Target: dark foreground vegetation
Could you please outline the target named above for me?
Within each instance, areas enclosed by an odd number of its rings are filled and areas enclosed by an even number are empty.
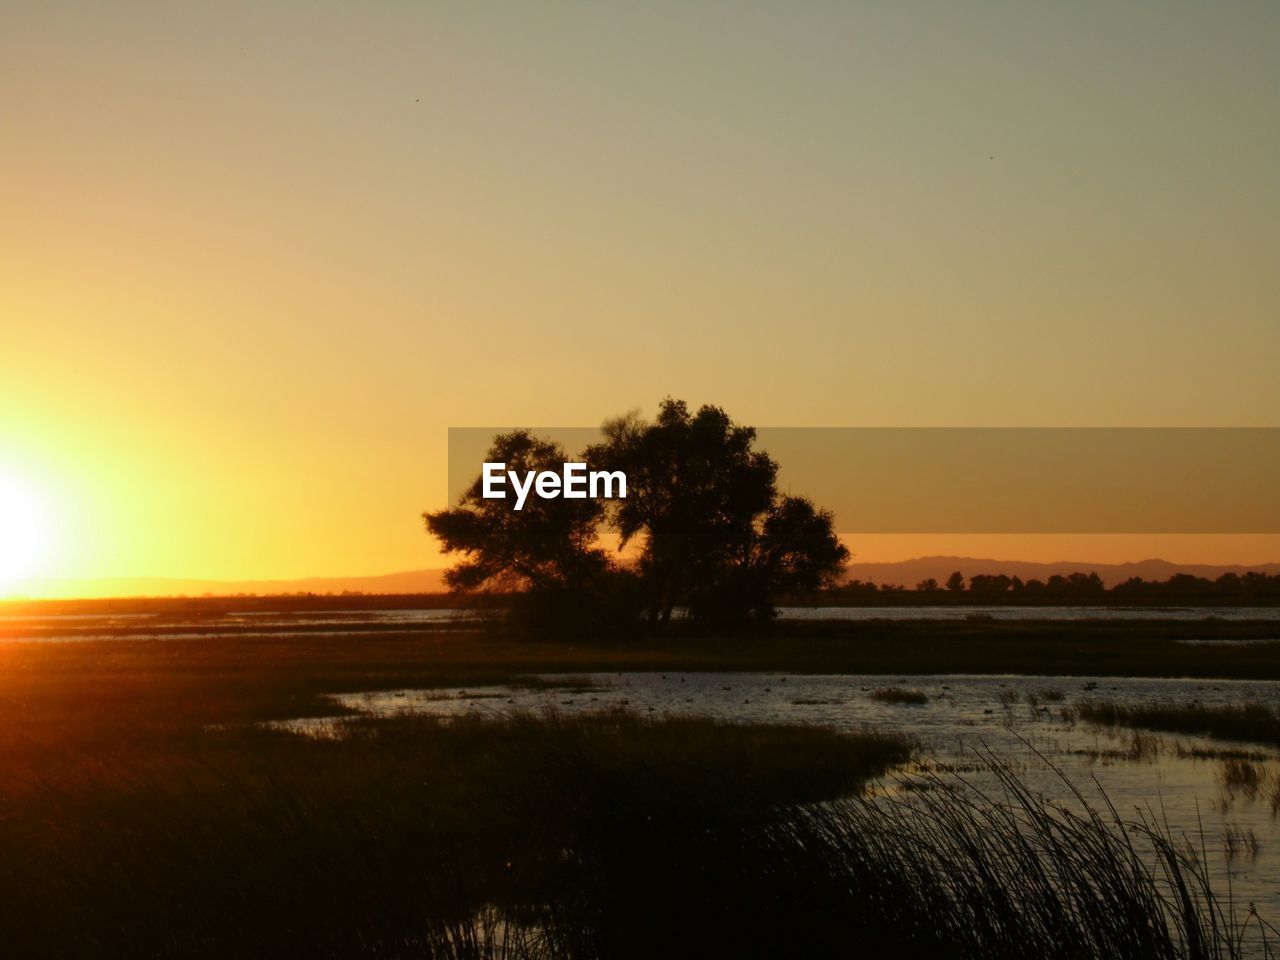
[[[1280,677],[1274,644],[1190,645],[1179,641],[1209,631],[1244,638],[1275,625],[1134,622],[1093,624],[963,623],[778,626],[730,638],[678,630],[660,640],[621,644],[524,643],[475,629],[340,636],[251,635],[210,639],[0,644],[0,941],[11,956],[799,956],[890,953],[915,956],[1234,956],[1236,924],[1208,895],[1197,866],[1180,843],[1138,827],[1126,837],[1079,805],[1073,815],[1038,803],[1011,783],[995,803],[935,783],[896,800],[855,796],[863,782],[909,755],[904,741],[787,727],[743,727],[705,721],[646,722],[634,717],[523,717],[488,722],[350,718],[343,739],[310,739],[263,723],[342,713],[324,694],[343,691],[498,684],[527,673],[679,669],[785,669],[820,672],[1012,671]]]
[[[1102,725],[1144,728],[1173,733],[1208,736],[1216,739],[1254,742],[1280,747],[1280,707],[1256,702],[1249,702],[1228,706],[1208,706],[1197,703],[1167,703],[1143,705],[1113,705],[1090,701],[1074,704],[1072,712],[1077,719]]]
[[[696,863],[698,838],[708,830],[741,830],[764,821],[775,805],[838,796],[906,757],[909,748],[900,739],[789,727],[740,727],[695,720],[648,722],[624,714],[588,718],[534,717],[443,722],[418,718],[350,722],[340,739],[313,739],[262,727],[206,731],[187,742],[132,743],[8,786],[0,813],[0,922],[4,942],[20,956],[478,956],[487,918],[536,926],[585,909],[635,897],[635,922],[643,903],[665,898],[674,855]]]
[[[338,738],[314,739],[263,726],[210,730],[189,740],[132,744],[7,787],[0,812],[0,931],[15,956],[496,957],[810,956],[871,951],[954,957],[1233,957],[1243,933],[1263,930],[1253,917],[1232,917],[1212,895],[1193,851],[1146,825],[1121,825],[1082,806],[1073,811],[1044,804],[998,768],[1006,792],[994,800],[927,780],[899,799],[857,796],[864,781],[908,757],[909,744],[889,736],[839,734],[815,728],[737,726],[692,719],[653,722],[618,713],[589,717],[519,716],[500,720],[348,720]]]
[[[458,686],[500,681],[528,671],[684,667],[762,666],[775,657],[846,670],[901,650],[904,633],[852,637],[820,635],[725,642],[687,637],[647,649],[517,643],[476,634],[344,637],[252,637],[186,641],[0,645],[0,940],[12,956],[510,956],[514,957],[801,956],[882,951],[935,956],[1233,956],[1235,923],[1211,900],[1188,850],[1141,827],[1125,836],[1081,808],[1073,816],[1027,797],[1012,781],[994,802],[935,783],[891,799],[858,797],[863,782],[908,757],[902,739],[803,728],[734,726],[704,720],[644,721],[628,715],[520,717],[496,720],[348,719],[342,738],[313,740],[262,722],[339,712],[323,693],[404,686]],[[952,635],[954,645],[990,643],[997,632]]]

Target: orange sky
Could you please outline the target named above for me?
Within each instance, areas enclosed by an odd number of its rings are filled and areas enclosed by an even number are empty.
[[[417,517],[444,501],[446,428],[480,423],[590,423],[670,395],[720,404],[745,423],[798,425],[1278,425],[1280,354],[1280,125],[1274,49],[1280,11],[1274,4],[971,5],[682,3],[525,5],[28,3],[10,6],[0,44],[0,473],[41,503],[46,545],[24,573],[67,578],[149,575],[230,578],[372,573],[441,565]],[[1276,560],[1275,540],[945,541],[861,539],[860,559],[892,559],[918,551],[1064,559]]]

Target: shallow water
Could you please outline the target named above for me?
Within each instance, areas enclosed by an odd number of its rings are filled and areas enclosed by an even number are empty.
[[[987,606],[792,606],[779,608],[779,619],[834,620],[962,620],[971,619],[1072,621],[1085,620],[1174,620],[1178,621],[1217,620],[1239,621],[1246,620],[1280,621],[1280,607],[1134,606],[1030,606],[991,605]]]
[[[281,636],[313,634],[354,636],[403,629],[424,629],[479,622],[495,612],[465,608],[440,609],[243,611],[30,615],[0,615],[0,641],[72,642],[86,640],[174,640],[266,634]],[[1081,621],[1085,620],[1260,621],[1277,623],[1277,637],[1248,642],[1280,642],[1280,607],[1201,607],[993,606],[796,606],[779,608],[780,620],[898,621],[919,620],[947,621],[984,620]]]
[[[1205,851],[1218,896],[1230,894],[1242,917],[1253,903],[1273,923],[1280,919],[1280,839],[1275,808],[1263,789],[1253,797],[1222,784],[1222,750],[1253,753],[1271,778],[1280,778],[1280,758],[1271,747],[1165,734],[1135,740],[1132,731],[1103,729],[1064,719],[1064,707],[1079,699],[1131,704],[1165,701],[1226,705],[1250,701],[1280,704],[1280,682],[1096,677],[807,675],[775,673],[678,673],[672,672],[542,676],[537,687],[498,686],[448,690],[405,690],[347,694],[333,698],[343,705],[378,717],[410,712],[450,716],[551,708],[568,713],[621,707],[650,716],[704,715],[733,721],[816,723],[846,730],[873,728],[910,735],[922,745],[917,769],[963,777],[978,786],[994,786],[994,779],[979,769],[978,750],[990,749],[1032,789],[1062,803],[1074,802],[1058,771],[1095,801],[1100,788],[1126,821],[1144,816],[1168,823],[1173,834]],[[876,689],[893,686],[922,691],[928,699],[921,705],[888,704],[871,696]],[[331,732],[334,720],[297,721],[296,729]],[[893,780],[885,780],[878,788],[894,790]]]
[[[484,615],[478,610],[460,608],[327,611],[239,611],[200,613],[144,613],[74,614],[43,616],[0,616],[0,641],[69,642],[91,640],[178,640],[260,635],[285,636],[320,635],[359,635],[419,627],[426,628],[479,621]]]

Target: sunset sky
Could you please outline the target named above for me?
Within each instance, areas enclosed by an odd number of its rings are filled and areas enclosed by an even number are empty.
[[[29,576],[253,578],[382,573],[443,564],[418,515],[445,502],[447,428],[477,424],[587,425],[669,395],[722,405],[739,421],[770,426],[1280,426],[1280,4],[1256,3],[545,3],[27,3],[6,3],[0,31],[0,522],[25,531],[0,550],[0,596]],[[854,545],[861,560],[947,551],[1039,559],[1280,561],[1280,538],[879,538]]]

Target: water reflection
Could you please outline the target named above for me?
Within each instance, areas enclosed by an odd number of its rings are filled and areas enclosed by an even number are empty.
[[[1070,703],[1082,699],[1121,704],[1168,702],[1230,705],[1250,701],[1280,704],[1280,682],[1142,678],[937,675],[908,677],[670,672],[538,676],[523,684],[444,690],[401,690],[345,694],[334,698],[345,707],[378,717],[410,712],[444,717],[551,708],[566,712],[622,708],[652,716],[705,715],[734,721],[816,723],[851,731],[868,726],[910,735],[922,746],[914,772],[962,777],[981,789],[985,775],[977,752],[990,749],[1033,790],[1059,802],[1073,801],[1068,781],[1091,791],[1095,781],[1123,817],[1155,817],[1207,855],[1215,885],[1223,893],[1229,888],[1243,913],[1252,902],[1266,918],[1280,917],[1280,850],[1275,807],[1280,789],[1280,761],[1272,747],[1092,726],[1073,720]],[[341,722],[323,718],[296,722],[295,728],[334,733]],[[894,780],[884,780],[879,790],[902,789]]]
[[[140,613],[29,615],[0,615],[0,640],[59,642],[98,639],[142,640],[153,639],[192,639],[249,635],[298,636],[307,634],[356,635],[399,630],[427,630],[457,625],[471,625],[496,615],[501,611],[461,607],[421,609],[283,610],[186,610]],[[1277,623],[1277,638],[1243,642],[1280,643],[1280,607],[1150,607],[1062,606],[792,606],[779,609],[780,620],[864,621],[1075,621],[1098,620],[1143,621],[1259,621]]]

